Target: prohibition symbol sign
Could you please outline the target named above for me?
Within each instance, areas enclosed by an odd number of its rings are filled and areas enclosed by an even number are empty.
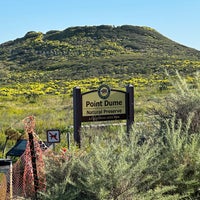
[[[52,143],[60,143],[60,131],[58,130],[47,130],[47,142]]]

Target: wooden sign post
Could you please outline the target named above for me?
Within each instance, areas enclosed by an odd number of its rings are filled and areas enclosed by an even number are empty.
[[[80,132],[81,128],[81,122],[89,122],[102,121],[119,120],[126,119],[127,123],[127,134],[129,135],[131,129],[134,121],[134,93],[133,86],[129,84],[126,88],[126,91],[112,89],[107,85],[101,85],[98,90],[94,90],[87,92],[81,94],[81,91],[79,87],[75,87],[73,90],[73,97],[74,119],[74,139],[78,146],[81,147],[81,136]]]
[[[129,135],[132,128],[132,127],[134,120],[134,87],[132,85],[128,85],[126,88],[127,97],[126,102],[127,100],[127,116],[126,120],[127,128],[127,134]]]
[[[80,134],[81,125],[82,111],[82,97],[80,88],[76,87],[73,90],[73,100],[74,116],[74,120],[73,118],[74,124],[74,139],[77,144],[79,147],[80,149],[81,145],[81,141]]]

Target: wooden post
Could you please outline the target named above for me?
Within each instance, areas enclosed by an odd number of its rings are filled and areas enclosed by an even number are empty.
[[[29,142],[30,148],[31,158],[33,171],[34,181],[35,197],[37,200],[37,192],[39,185],[39,181],[37,173],[36,158],[35,147],[34,149],[33,133],[31,132],[28,133],[29,138]]]
[[[82,100],[81,89],[79,87],[75,87],[73,90],[73,109],[74,113],[73,111],[74,117],[74,140],[80,149],[81,145],[81,139],[80,132],[81,126],[82,110]]]
[[[127,131],[128,137],[132,128],[132,126],[134,122],[134,89],[133,85],[129,85],[126,87],[127,99],[127,104],[129,104],[125,107],[127,107]]]

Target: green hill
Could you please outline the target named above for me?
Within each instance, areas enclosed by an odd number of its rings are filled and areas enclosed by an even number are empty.
[[[200,51],[187,47],[175,42],[164,36],[152,28],[128,25],[116,26],[100,25],[102,26],[94,26],[72,27],[66,29],[62,31],[51,30],[44,34],[40,32],[36,32],[32,31],[27,33],[24,37],[4,43],[0,45],[0,81],[15,81],[18,76],[18,81],[22,81],[24,76],[26,77],[29,72],[36,71],[36,75],[27,78],[32,81],[46,81],[50,79],[78,79],[90,77],[103,76],[119,77],[130,76],[138,74],[160,73],[162,68],[177,69],[181,72],[186,73],[192,73],[200,68]],[[44,72],[46,75],[42,75]]]

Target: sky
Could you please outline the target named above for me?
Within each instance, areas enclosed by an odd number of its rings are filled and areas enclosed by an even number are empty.
[[[108,25],[119,26],[124,25],[145,26],[150,27],[172,40],[186,46],[200,50],[200,11],[200,0],[0,0],[0,44],[12,40],[23,37],[28,31],[35,31],[45,33],[51,30],[63,30],[70,27],[81,26],[89,26]]]

